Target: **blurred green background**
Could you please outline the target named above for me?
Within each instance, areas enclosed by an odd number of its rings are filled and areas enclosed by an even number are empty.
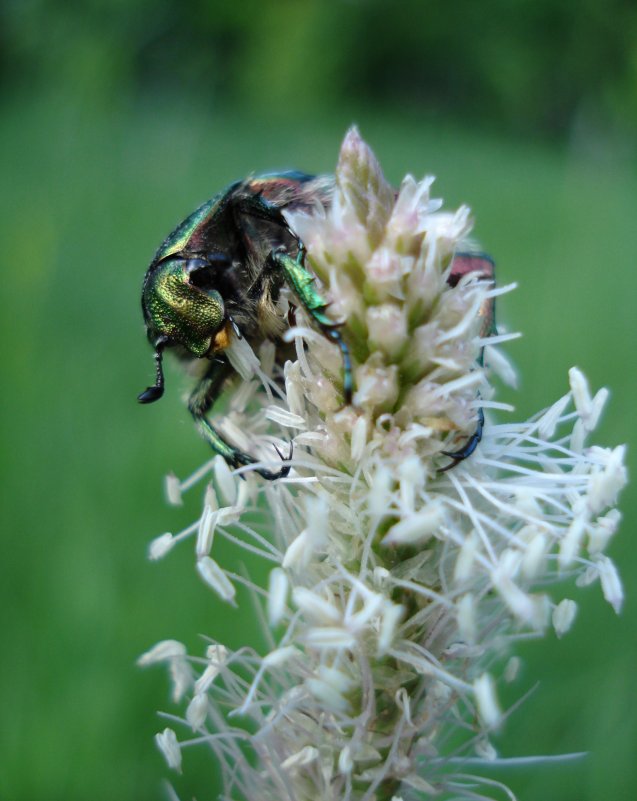
[[[406,172],[437,174],[437,191],[449,204],[470,203],[477,217],[477,235],[497,260],[500,280],[521,285],[499,303],[499,319],[525,336],[507,349],[520,368],[522,385],[514,400],[522,417],[550,403],[566,390],[568,366],[582,366],[594,386],[610,385],[613,399],[596,441],[613,445],[634,439],[637,395],[636,260],[637,6],[627,0],[482,0],[379,2],[375,0],[246,0],[242,3],[165,0],[6,0],[0,7],[0,234],[3,245],[3,315],[2,513],[0,707],[0,800],[5,801],[125,801],[164,798],[160,783],[169,774],[151,738],[164,725],[154,710],[172,710],[163,670],[138,671],[136,656],[160,638],[175,637],[201,653],[203,632],[236,647],[255,631],[254,613],[245,596],[241,613],[222,607],[194,575],[192,553],[186,545],[158,564],[146,562],[146,543],[164,530],[178,531],[198,514],[200,497],[194,492],[181,510],[166,506],[161,481],[170,469],[183,477],[209,456],[181,407],[178,376],[169,366],[167,398],[149,409],[134,399],[152,377],[152,361],[138,309],[141,278],[158,243],[181,218],[231,180],[253,171],[295,167],[310,171],[332,171],[345,128],[356,121],[394,183]],[[582,603],[574,629],[561,643],[552,635],[521,648],[526,667],[513,692],[519,696],[539,679],[540,687],[510,721],[496,745],[505,756],[590,751],[582,762],[497,772],[524,801],[633,801],[637,784],[637,609],[634,594],[637,558],[631,537],[637,513],[634,491],[623,497],[625,523],[610,553],[620,566],[627,591],[625,610],[617,619],[596,587],[566,593]],[[207,801],[217,794],[216,776],[209,753],[193,750],[185,754],[185,776],[173,780],[181,798]]]

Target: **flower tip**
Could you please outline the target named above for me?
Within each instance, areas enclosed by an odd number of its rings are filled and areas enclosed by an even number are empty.
[[[187,652],[183,643],[175,640],[163,640],[153,646],[139,657],[136,664],[141,667],[175,659],[185,658]]]
[[[209,506],[205,506],[204,511],[200,519],[197,536],[196,551],[197,558],[201,558],[208,555],[211,551],[212,547],[216,524],[219,516],[219,510],[214,510]]]
[[[489,730],[497,727],[501,721],[502,716],[497,699],[494,682],[492,676],[487,673],[483,673],[479,678],[474,681],[474,689],[478,713],[483,723]]]
[[[197,560],[196,564],[198,573],[205,583],[209,586],[224,600],[236,606],[234,599],[236,592],[235,588],[223,569],[211,557],[205,556]]]
[[[167,727],[163,732],[157,733],[155,737],[156,744],[163,755],[169,767],[181,773],[181,750],[174,731]]]
[[[433,536],[444,524],[445,516],[444,503],[439,499],[435,499],[422,512],[415,512],[410,515],[406,515],[401,521],[393,525],[380,543],[385,546],[394,545],[412,545],[419,544]]]
[[[581,417],[585,417],[590,413],[591,399],[588,382],[585,376],[581,370],[575,366],[570,368],[568,372],[570,387],[577,410]]]
[[[626,445],[620,445],[611,450],[602,451],[605,461],[604,467],[593,473],[589,482],[588,506],[591,513],[595,515],[616,503],[617,497],[626,484],[628,479],[625,463]]]
[[[286,572],[281,568],[277,567],[270,572],[267,602],[268,623],[273,627],[280,623],[286,612],[289,589],[289,583]]]
[[[356,125],[349,127],[341,146],[337,170],[337,177],[342,178],[344,174],[349,177],[356,176],[362,168],[370,162],[376,160],[370,149],[364,141]]]
[[[596,561],[599,572],[603,595],[607,602],[610,603],[616,613],[619,614],[623,605],[624,596],[622,583],[617,570],[611,559],[605,556],[599,556]]]
[[[207,715],[208,704],[207,695],[203,692],[195,694],[189,704],[186,711],[186,719],[193,731],[201,728],[205,722]]]
[[[571,627],[575,619],[577,611],[577,604],[572,600],[568,599],[564,599],[554,609],[552,615],[552,621],[554,629],[558,638],[561,638]]]
[[[300,769],[315,761],[319,757],[319,753],[318,749],[312,746],[305,746],[299,751],[294,753],[285,759],[281,764],[281,768],[287,772]]]
[[[214,473],[218,488],[224,500],[224,505],[231,506],[235,505],[237,494],[237,481],[226,461],[220,454],[214,457]]]
[[[364,143],[357,125],[353,124],[348,128],[341,147],[341,151],[348,149],[355,149],[361,147]]]
[[[148,557],[150,561],[156,561],[162,558],[165,554],[169,552],[175,544],[175,539],[171,533],[167,532],[152,540],[148,548]]]
[[[177,476],[173,473],[169,473],[165,478],[165,492],[167,500],[170,505],[177,506],[183,505],[181,484]]]
[[[350,205],[356,217],[368,230],[371,235],[373,229],[381,228],[393,205],[394,191],[385,180],[380,164],[372,150],[362,138],[356,126],[352,126],[347,132],[341,147],[336,173],[337,184],[340,189],[344,205]]]

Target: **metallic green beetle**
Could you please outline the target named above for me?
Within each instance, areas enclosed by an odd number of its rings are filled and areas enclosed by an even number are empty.
[[[164,389],[162,358],[165,348],[172,348],[184,360],[204,360],[207,366],[189,399],[188,408],[205,440],[232,468],[255,463],[254,458],[225,440],[205,418],[233,370],[224,352],[234,332],[255,346],[267,339],[278,341],[288,326],[275,306],[282,288],[286,284],[322,334],[340,348],[343,362],[343,401],[351,404],[353,387],[350,353],[337,324],[326,314],[327,303],[315,286],[314,277],[305,266],[305,247],[287,225],[283,210],[311,210],[318,202],[329,208],[335,183],[332,176],[314,176],[294,171],[247,178],[236,182],[198,208],[165,239],[147,270],[142,289],[142,306],[148,337],[155,350],[156,383],[138,396],[141,403],[151,403],[162,397]],[[482,254],[458,254],[453,261],[449,282],[453,287],[466,272],[476,272],[486,279],[493,279],[493,262]],[[452,467],[474,451],[482,435],[483,417],[479,411],[477,430],[461,450],[448,452]],[[269,480],[284,477],[289,471],[288,465],[277,471],[255,468],[260,475]],[[485,335],[493,329],[493,303],[483,309]]]
[[[335,323],[326,313],[327,303],[314,286],[314,277],[305,267],[305,248],[288,226],[282,212],[286,209],[311,209],[318,201],[329,206],[333,190],[333,178],[326,176],[315,177],[297,171],[250,178],[233,183],[221,193],[199,207],[170,234],[158,250],[146,274],[142,291],[142,305],[148,338],[155,349],[156,382],[138,397],[141,403],[155,402],[163,395],[162,354],[167,347],[174,347],[178,355],[186,359],[206,359],[209,365],[189,398],[188,407],[203,437],[233,467],[251,464],[254,458],[227,442],[205,418],[233,370],[224,352],[234,332],[254,346],[266,339],[278,340],[288,325],[275,307],[280,291],[285,284],[292,289],[298,301],[322,333],[340,348],[344,365],[343,386],[344,403],[350,404],[352,396],[352,372],[349,351]],[[260,468],[256,470],[267,480],[287,475],[287,466],[275,472]]]

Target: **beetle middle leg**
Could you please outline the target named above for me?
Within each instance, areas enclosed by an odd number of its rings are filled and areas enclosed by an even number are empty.
[[[276,250],[271,253],[269,258],[272,265],[282,273],[286,281],[323,335],[337,345],[341,351],[343,362],[343,393],[346,404],[351,404],[353,391],[353,380],[351,360],[349,349],[342,337],[339,330],[340,325],[331,320],[326,311],[328,304],[315,287],[315,276],[305,268],[305,247],[299,241],[297,257],[293,258],[283,249]]]
[[[227,442],[216,430],[207,419],[206,415],[210,410],[222,391],[223,385],[232,371],[231,367],[227,361],[216,360],[211,362],[210,366],[191,394],[188,403],[188,408],[200,433],[216,453],[222,456],[229,466],[236,467],[254,464],[256,460],[248,454]],[[288,465],[275,472],[262,468],[254,468],[256,472],[268,481],[286,477],[291,469]]]

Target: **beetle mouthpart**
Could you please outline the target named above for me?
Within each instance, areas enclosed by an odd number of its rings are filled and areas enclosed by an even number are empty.
[[[206,355],[212,355],[226,349],[230,344],[231,340],[232,326],[231,322],[227,320],[219,331],[215,335],[212,339],[210,347]]]

